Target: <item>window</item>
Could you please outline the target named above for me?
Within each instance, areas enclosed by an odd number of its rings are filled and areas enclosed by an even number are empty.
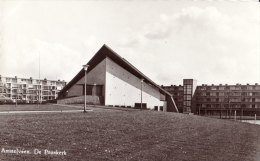
[[[184,105],[187,106],[191,106],[191,102],[189,101],[184,101]]]
[[[219,96],[224,96],[224,92],[219,92]]]
[[[184,95],[184,100],[191,100],[191,95]]]
[[[216,93],[214,92],[210,92],[210,96],[216,96]]]
[[[91,85],[87,85],[86,91],[86,95],[92,95],[92,90],[93,86]],[[83,86],[83,95],[85,95],[85,86]]]
[[[217,88],[215,87],[211,87],[211,90],[217,90]]]
[[[241,101],[240,98],[230,98],[230,102],[240,102]]]
[[[163,106],[160,106],[160,111],[163,111]]]
[[[203,96],[206,96],[206,92],[203,92],[199,95]]]
[[[240,92],[236,92],[235,91],[234,96],[241,96],[241,93]]]
[[[249,90],[252,90],[253,89],[252,86],[247,86],[248,91]]]
[[[211,102],[216,102],[216,100],[217,99],[213,98],[212,97]]]
[[[206,90],[206,87],[201,87],[201,90]]]
[[[219,87],[219,90],[224,90],[224,87]]]
[[[224,102],[224,98],[219,98],[219,102]]]
[[[237,90],[240,90],[241,88],[242,87],[238,86],[234,88]]]
[[[95,94],[97,96],[102,96],[102,85],[96,85],[96,89]]]
[[[235,86],[231,86],[230,89],[231,90],[235,90]]]

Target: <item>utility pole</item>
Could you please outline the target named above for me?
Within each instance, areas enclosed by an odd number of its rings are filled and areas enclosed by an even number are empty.
[[[84,87],[84,111],[83,111],[85,114],[86,110],[86,95],[87,81],[87,70],[89,66],[90,65],[83,65],[84,73],[85,82]]]
[[[39,53],[39,58],[38,56],[39,60],[39,64],[38,62],[39,66],[38,71],[39,69],[38,73],[39,71],[39,83],[38,81],[39,85],[39,89],[38,96],[39,96],[38,101],[38,107],[41,102],[41,86],[40,73],[40,51]]]
[[[143,87],[143,83],[144,79],[141,79],[141,110],[142,108],[142,95]]]
[[[228,101],[229,115],[229,120],[231,116],[230,102],[230,88],[229,86],[228,95]]]

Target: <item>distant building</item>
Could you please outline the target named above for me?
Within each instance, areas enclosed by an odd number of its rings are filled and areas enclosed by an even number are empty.
[[[183,102],[184,100],[183,105],[183,113],[191,113],[192,106],[194,103],[193,99],[192,99],[194,95],[195,89],[196,91],[197,81],[193,79],[184,79],[183,81],[183,85],[184,91],[183,89],[184,94],[183,97],[184,95]]]
[[[184,86],[180,85],[178,86],[174,85],[168,86],[161,86],[162,88],[166,90],[173,95],[174,100],[178,108],[179,112],[184,113],[191,113],[192,105],[194,104],[193,97],[194,93],[195,93],[197,81],[193,79],[183,79],[183,82]]]
[[[17,99],[18,102],[29,103],[45,102],[49,100],[53,100],[57,98],[59,92],[66,84],[66,82],[64,81],[47,80],[47,79],[42,80],[29,78],[19,78],[15,76],[16,77],[2,77],[0,74],[0,96],[2,101],[6,99],[6,100],[10,100],[11,99],[14,103]]]
[[[244,85],[239,84],[233,85],[221,85],[223,84],[217,85],[212,85],[214,84],[210,85],[206,85],[198,86],[196,92],[195,96],[196,104],[196,108],[193,112],[197,113],[208,114],[216,114],[218,113],[224,115],[233,115],[235,110],[237,113],[237,115],[249,115],[260,112],[260,85],[257,84],[253,85],[248,85],[250,84]]]
[[[226,85],[228,84],[223,85],[221,84],[217,85],[211,84],[213,85],[208,85],[204,84],[196,87],[196,82],[192,79],[183,79],[184,86],[179,85],[179,86],[172,85],[170,86],[161,86],[166,90],[172,94],[175,101],[180,112],[186,113],[203,114],[207,114],[227,116],[234,115],[235,110],[238,115],[252,115],[256,113],[260,115],[260,85],[256,84],[252,85],[246,84],[248,85],[235,84],[237,85]]]
[[[85,87],[85,74],[84,68],[63,88],[59,94],[59,98],[58,103],[62,103],[66,104],[71,103],[84,103],[85,88],[86,88],[87,102],[89,104],[97,104],[110,106],[133,107],[140,107],[141,103],[143,108],[153,109],[160,111],[167,111],[178,112],[177,108],[171,94],[163,89],[142,73],[136,68],[126,60],[120,56],[111,49],[104,44],[101,49],[97,52],[87,64],[89,65],[86,76],[87,82]]]
[[[170,86],[160,86],[164,89],[173,95],[173,98],[175,102],[176,106],[177,106],[180,113],[183,113],[184,101],[184,89],[182,85],[176,86],[177,85],[172,85]]]

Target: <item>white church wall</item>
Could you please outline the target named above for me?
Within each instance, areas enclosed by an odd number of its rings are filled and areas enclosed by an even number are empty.
[[[137,77],[126,70],[114,62],[109,58],[106,58],[106,83],[105,104],[109,105],[132,106],[133,107],[135,103],[140,103],[141,101],[141,82],[140,78]],[[147,108],[153,109],[155,105],[156,106],[163,106],[164,102],[160,100],[160,94],[159,89],[155,87],[144,82],[143,83],[142,102],[147,104]]]

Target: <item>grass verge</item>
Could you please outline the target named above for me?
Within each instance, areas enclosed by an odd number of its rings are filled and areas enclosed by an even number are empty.
[[[5,160],[196,160],[200,161],[205,160],[209,161],[218,160],[251,161],[260,159],[259,151],[260,139],[260,126],[244,123],[226,120],[222,120],[197,116],[149,111],[131,110],[123,110],[107,109],[97,108],[99,109],[86,113],[70,113],[32,114],[28,115],[24,114],[19,114],[1,115],[0,120],[0,148],[11,149],[19,148],[31,151],[38,149],[43,151],[46,149],[51,150],[66,151],[67,155],[63,156],[49,155],[17,154],[8,154],[0,153],[0,159]]]
[[[26,105],[20,105],[18,104],[17,106],[13,105],[0,105],[0,112],[11,111],[51,111],[68,110],[77,110],[81,108],[77,108],[70,106],[64,106],[49,104],[44,104],[36,105],[38,104]],[[83,110],[83,106],[81,109]]]

